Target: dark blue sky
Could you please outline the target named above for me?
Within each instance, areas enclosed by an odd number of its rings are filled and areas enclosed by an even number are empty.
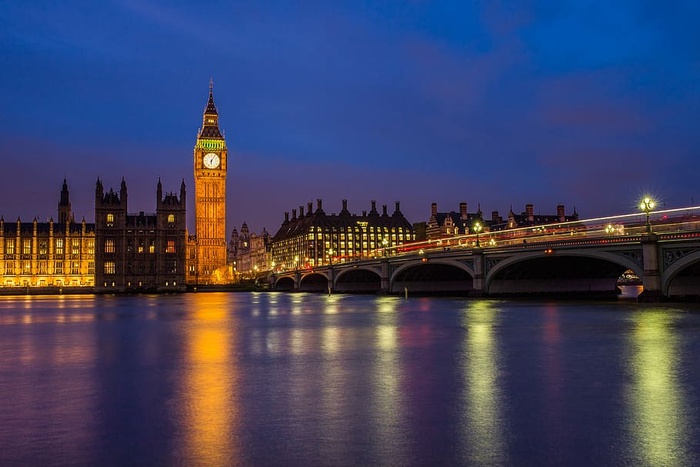
[[[75,215],[93,221],[94,182],[98,176],[115,189],[123,175],[129,186],[129,211],[154,211],[158,176],[167,191],[176,191],[183,177],[188,187],[190,214],[193,207],[192,151],[207,96],[209,78],[213,76],[215,97],[230,150],[228,189],[228,230],[246,220],[253,231],[276,231],[286,211],[322,197],[326,212],[338,212],[345,197],[352,212],[368,209],[372,198],[392,209],[397,199],[410,222],[428,220],[432,201],[442,210],[457,210],[459,201],[467,201],[472,212],[480,202],[483,212],[520,210],[532,202],[536,212],[552,213],[560,203],[586,217],[630,212],[643,192],[651,192],[671,208],[700,202],[700,132],[697,125],[700,112],[700,8],[697,2],[625,0],[592,2],[334,1],[257,1],[235,2],[120,0],[94,2],[5,0],[0,5],[0,157],[0,212],[6,220],[56,217],[56,205],[63,177],[68,178]]]

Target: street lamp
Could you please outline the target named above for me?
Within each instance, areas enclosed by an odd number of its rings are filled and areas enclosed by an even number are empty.
[[[294,256],[294,260],[295,270],[299,271],[298,270],[299,260],[299,256],[297,255]]]
[[[333,265],[332,260],[334,254],[334,250],[332,248],[327,251],[327,252],[329,259],[329,265],[331,266]]]
[[[611,235],[614,233],[614,226],[611,224],[607,224],[605,228],[605,230],[606,234]]]
[[[480,248],[479,234],[482,230],[482,226],[479,221],[475,222],[473,226],[473,230],[476,234],[476,248]]]
[[[654,209],[655,205],[655,201],[648,196],[646,196],[641,202],[639,206],[640,210],[646,213],[646,232],[651,234],[650,212]]]
[[[383,240],[382,238],[383,253],[384,256],[387,256],[387,250],[386,250],[389,243],[388,240],[387,236],[384,236]]]

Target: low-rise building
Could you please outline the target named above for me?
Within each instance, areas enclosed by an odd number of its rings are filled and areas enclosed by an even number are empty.
[[[158,182],[156,212],[148,214],[142,211],[137,213],[129,213],[127,209],[128,197],[126,182],[122,179],[120,190],[116,192],[111,189],[105,193],[102,183],[98,178],[95,195],[95,229],[96,241],[95,264],[95,288],[96,292],[185,291],[187,234],[186,229],[186,196],[184,180],[181,185],[179,197],[174,193],[163,194],[161,181]]]
[[[385,204],[381,214],[376,210],[376,201],[371,201],[371,208],[369,212],[363,211],[361,215],[351,214],[347,207],[347,200],[342,200],[342,210],[337,214],[326,214],[322,207],[322,200],[318,199],[315,211],[309,202],[305,213],[304,206],[299,206],[299,211],[293,208],[291,220],[288,212],[285,212],[285,219],[271,241],[272,270],[306,268],[376,256],[390,252],[395,247],[415,240],[412,226],[406,219],[400,210],[400,203],[396,202],[395,212],[389,215]]]
[[[36,218],[31,222],[22,222],[19,217],[16,222],[5,222],[4,218],[0,217],[0,287],[12,288],[17,287],[36,288],[93,287],[94,281],[95,263],[94,259],[95,245],[95,226],[84,219],[77,224],[72,213],[67,182],[64,180],[58,205],[58,223],[51,219],[47,222],[39,222]]]

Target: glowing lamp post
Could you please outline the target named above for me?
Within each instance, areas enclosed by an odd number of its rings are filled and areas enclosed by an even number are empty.
[[[646,215],[646,232],[651,234],[650,212],[654,209],[655,205],[654,200],[647,196],[641,202],[639,206],[640,210],[642,210]]]
[[[482,230],[483,228],[479,221],[475,222],[473,226],[473,230],[476,234],[476,248],[480,248],[479,234]]]
[[[299,257],[297,254],[294,258],[295,271],[296,269],[298,272],[299,262]]]
[[[387,256],[387,250],[386,250],[389,243],[387,238],[385,235],[383,239],[382,238],[383,253],[384,256]]]
[[[332,268],[333,262],[332,264],[333,259],[334,251],[332,248],[327,251],[327,252],[329,260],[329,264]]]

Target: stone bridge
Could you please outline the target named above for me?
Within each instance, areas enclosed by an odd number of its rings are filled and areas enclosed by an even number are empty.
[[[632,270],[642,281],[643,289],[639,300],[654,301],[668,298],[679,299],[700,297],[700,232],[676,232],[663,234],[647,233],[631,236],[591,238],[576,238],[547,242],[523,243],[501,247],[455,245],[443,248],[342,263],[320,267],[279,272],[269,276],[272,290],[295,291],[353,293],[416,294],[447,294],[477,296],[500,296],[542,294],[550,294],[578,296],[614,294],[618,292],[618,280],[625,271]]]

